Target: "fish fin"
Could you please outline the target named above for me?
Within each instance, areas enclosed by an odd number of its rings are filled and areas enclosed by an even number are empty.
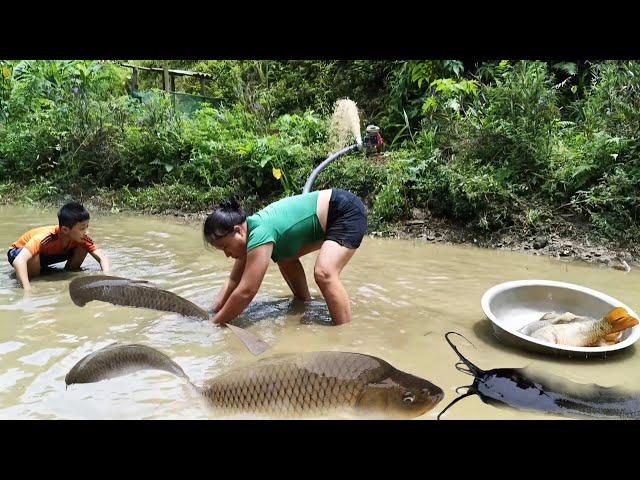
[[[550,325],[549,327],[545,327],[536,331],[531,334],[531,337],[534,338],[545,341],[552,344],[558,344],[558,340],[557,335],[554,329]]]
[[[612,333],[605,336],[604,339],[607,342],[612,342],[616,343],[620,340],[622,332],[614,332],[616,333]]]
[[[561,324],[571,323],[575,321],[580,321],[584,319],[585,318],[574,314],[570,312],[566,312],[565,314],[559,316],[554,323]]]
[[[257,336],[250,332],[246,330],[228,323],[226,325],[242,342],[245,346],[254,356],[258,356],[268,349],[270,345]]]
[[[554,312],[549,312],[540,317],[539,321],[546,321],[552,324],[559,324],[570,323],[576,320],[583,318],[576,315],[570,312],[566,312],[561,314]]]

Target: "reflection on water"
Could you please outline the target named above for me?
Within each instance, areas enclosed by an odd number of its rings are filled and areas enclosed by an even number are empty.
[[[520,367],[530,365],[576,382],[640,389],[635,346],[604,359],[561,358],[521,351],[498,342],[479,305],[483,291],[502,281],[539,278],[576,283],[608,293],[637,310],[640,275],[636,270],[627,273],[591,265],[475,248],[434,245],[414,241],[367,238],[342,275],[352,303],[353,323],[338,327],[331,326],[327,307],[312,279],[314,253],[302,259],[313,298],[311,302],[294,301],[275,264],[269,268],[258,296],[234,324],[255,333],[273,346],[263,356],[288,352],[321,350],[352,351],[378,356],[402,370],[426,378],[445,390],[445,400],[421,419],[434,419],[442,408],[456,396],[455,388],[467,384],[469,378],[455,369],[456,356],[442,337],[446,331],[456,330],[474,343],[460,347],[479,368]],[[33,293],[24,295],[6,259],[0,265],[0,418],[213,418],[213,414],[189,385],[165,372],[145,371],[96,384],[74,385],[65,391],[64,376],[81,357],[113,342],[140,343],[158,348],[178,362],[196,385],[239,365],[250,364],[256,360],[228,329],[171,314],[91,302],[81,309],[71,302],[67,285],[76,276],[99,271],[99,265],[88,256],[81,272],[66,272],[57,268],[33,282]],[[227,278],[233,261],[203,248],[198,228],[165,219],[93,214],[90,233],[99,247],[110,256],[114,275],[149,280],[160,288],[170,290],[208,309]],[[0,206],[0,242],[6,247],[27,229],[55,221],[55,210]],[[550,417],[540,414],[496,408],[470,396],[445,415],[447,419],[509,419]]]

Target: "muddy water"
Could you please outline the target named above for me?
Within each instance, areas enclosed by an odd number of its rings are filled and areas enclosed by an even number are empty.
[[[636,346],[606,359],[561,359],[517,351],[496,341],[478,303],[483,292],[496,283],[515,279],[542,278],[577,283],[610,294],[637,310],[640,287],[640,274],[636,269],[629,273],[583,264],[468,247],[430,245],[415,241],[367,238],[342,275],[352,301],[353,323],[339,327],[328,327],[328,312],[312,279],[314,253],[302,259],[315,299],[307,309],[290,301],[289,291],[276,266],[271,264],[257,298],[237,322],[274,345],[265,355],[297,351],[328,350],[354,351],[379,356],[401,369],[428,379],[445,390],[445,400],[420,419],[433,419],[455,395],[455,387],[471,383],[470,378],[454,369],[456,358],[444,340],[443,333],[455,329],[474,342],[475,349],[459,340],[463,352],[481,368],[534,366],[577,382],[640,389],[640,378]],[[145,371],[96,384],[72,386],[65,392],[64,375],[83,355],[115,341],[141,343],[158,348],[175,359],[196,383],[255,360],[229,330],[170,314],[115,306],[93,302],[82,308],[73,305],[67,291],[69,280],[84,273],[56,272],[33,281],[33,293],[25,298],[5,257],[9,244],[30,227],[55,223],[55,211],[0,206],[0,244],[4,246],[0,271],[0,418],[101,418],[134,419],[212,418],[216,416],[185,383],[163,372]],[[120,215],[93,216],[89,234],[111,259],[115,275],[148,279],[207,308],[228,275],[232,263],[221,254],[203,249],[199,227],[162,219]],[[497,408],[470,397],[450,409],[445,419],[548,419],[557,417]],[[87,271],[99,271],[99,265],[89,256],[83,265]]]

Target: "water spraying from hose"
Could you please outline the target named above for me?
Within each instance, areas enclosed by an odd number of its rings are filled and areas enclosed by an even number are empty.
[[[336,159],[353,151],[363,149],[363,142],[360,131],[360,120],[356,104],[352,100],[346,99],[342,99],[336,102],[330,128],[330,137],[329,144],[332,150],[340,149],[332,154],[313,170],[304,187],[302,193],[306,193],[310,192],[316,178],[323,169]],[[356,144],[348,145],[355,138]]]
[[[355,138],[359,149],[362,142],[360,128],[360,120],[357,107],[355,102],[346,98],[336,101],[330,125],[330,136],[329,140],[330,152],[337,151],[351,144]]]

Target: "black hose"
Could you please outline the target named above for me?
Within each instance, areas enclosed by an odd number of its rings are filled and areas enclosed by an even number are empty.
[[[319,165],[315,168],[308,178],[303,189],[302,193],[309,193],[312,187],[315,180],[321,171],[325,169],[330,163],[334,161],[338,158],[351,152],[359,148],[359,144],[354,144],[339,151],[332,154]]]

